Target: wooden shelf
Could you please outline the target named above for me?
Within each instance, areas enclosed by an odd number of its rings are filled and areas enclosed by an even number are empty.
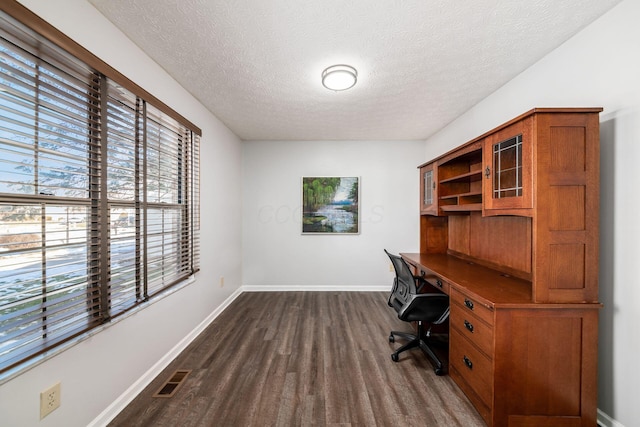
[[[482,211],[482,195],[481,191],[470,191],[472,192],[467,192],[448,195],[440,197],[440,207],[443,212],[459,212]]]
[[[438,207],[441,214],[448,213],[477,211],[482,210],[482,149],[480,144],[475,144],[467,148],[463,149],[460,155],[450,157],[441,164],[438,164],[437,174],[438,180]]]
[[[482,173],[479,169],[478,171],[473,171],[466,173],[454,176],[446,179],[440,180],[440,184],[456,182],[467,182],[478,181],[482,179]]]
[[[447,212],[457,212],[478,211],[482,211],[482,203],[472,203],[474,204],[451,205],[445,205],[440,207],[442,211]]]
[[[453,198],[463,197],[472,196],[481,196],[483,192],[479,191],[472,191],[474,192],[469,192],[449,195],[440,197],[441,200]]]

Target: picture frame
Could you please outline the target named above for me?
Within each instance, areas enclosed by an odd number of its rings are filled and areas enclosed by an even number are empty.
[[[302,234],[359,234],[360,230],[359,221],[359,206],[360,178],[352,176],[304,176],[301,182],[302,204],[302,215],[301,222]]]

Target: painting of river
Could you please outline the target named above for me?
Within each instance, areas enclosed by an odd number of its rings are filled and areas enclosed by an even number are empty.
[[[302,177],[302,234],[330,233],[347,234],[359,234],[359,227],[358,211],[359,205],[359,177]]]

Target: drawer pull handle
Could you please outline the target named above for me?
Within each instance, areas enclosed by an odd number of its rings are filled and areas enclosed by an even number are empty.
[[[471,300],[467,299],[465,299],[464,302],[465,306],[471,310],[475,309],[474,308],[474,304]]]
[[[463,356],[463,360],[468,369],[473,369],[473,364],[471,360],[466,356]]]
[[[466,329],[473,333],[474,329],[474,326],[469,321],[465,320],[464,323]]]
[[[436,285],[441,288],[443,287],[443,284],[441,280],[439,279],[436,280]]]

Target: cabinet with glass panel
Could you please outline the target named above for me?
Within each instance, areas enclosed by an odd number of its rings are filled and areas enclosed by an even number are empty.
[[[437,177],[436,173],[437,171],[436,162],[430,162],[419,167],[420,171],[420,210],[421,214],[438,215],[437,192]]]
[[[534,210],[541,208],[541,202],[550,196],[559,196],[554,193],[546,194],[544,189],[550,176],[562,180],[562,176],[570,176],[585,155],[580,151],[586,137],[592,133],[591,128],[584,126],[579,122],[600,109],[550,108],[538,108],[525,113],[447,153],[420,166],[421,215],[441,215],[468,214],[475,211],[481,212],[482,216],[513,215],[528,217],[534,216]],[[552,175],[540,172],[554,170]],[[574,153],[578,158],[570,158]]]
[[[531,213],[527,211],[533,208],[532,174],[533,122],[533,117],[529,116],[506,127],[486,137],[484,144],[484,172],[483,187],[485,215],[493,215],[493,210],[519,210],[505,213],[516,213],[529,217]]]

